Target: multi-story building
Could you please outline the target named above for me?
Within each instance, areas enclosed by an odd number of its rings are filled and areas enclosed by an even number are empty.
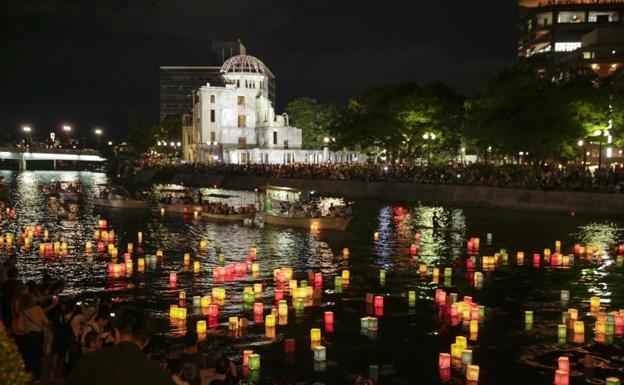
[[[209,163],[217,162],[242,164],[258,163],[288,164],[297,162],[320,163],[326,161],[360,161],[365,160],[356,153],[346,153],[330,154],[328,150],[302,150],[302,133],[300,129],[290,126],[287,114],[276,115],[270,95],[269,83],[274,76],[265,64],[254,56],[240,55],[228,59],[221,68],[222,79],[220,84],[207,83],[194,92],[192,122],[185,121],[183,132],[183,157],[186,161]]]
[[[624,26],[624,0],[519,0],[519,18],[520,28],[518,50],[519,57],[529,57],[536,54],[547,53],[556,57],[566,58],[570,56],[570,52],[575,52],[583,46],[583,37],[597,30],[622,30]]]
[[[234,56],[246,54],[246,47],[239,41],[216,41],[211,44],[210,60],[204,66],[161,66],[159,78],[160,82],[160,117],[161,121],[168,115],[182,115],[191,113],[193,104],[193,92],[207,83],[214,85],[223,85],[221,70],[223,63],[228,59]],[[270,100],[275,103],[276,92],[275,85],[275,78],[272,73],[269,73],[268,91]]]

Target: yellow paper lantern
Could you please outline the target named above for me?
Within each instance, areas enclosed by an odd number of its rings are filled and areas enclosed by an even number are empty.
[[[477,365],[470,364],[467,366],[466,373],[466,378],[469,382],[470,381],[478,382],[479,376],[479,366]]]
[[[196,324],[196,328],[197,334],[205,334],[207,325],[206,324],[206,320],[198,320]]]
[[[321,329],[317,328],[312,328],[310,331],[311,342],[317,342],[321,341]]]

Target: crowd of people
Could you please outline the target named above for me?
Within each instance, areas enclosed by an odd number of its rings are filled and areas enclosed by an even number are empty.
[[[291,178],[333,180],[351,180],[367,182],[398,182],[420,184],[449,184],[547,190],[578,191],[588,191],[618,193],[624,189],[624,167],[620,166],[599,169],[592,171],[579,165],[564,166],[551,164],[535,165],[506,164],[502,165],[479,163],[464,164],[455,162],[446,164],[437,164],[428,166],[418,165],[348,164],[325,163],[321,164],[304,164],[300,163],[287,165],[277,164],[215,164],[211,165],[201,163],[163,164],[141,161],[134,165],[133,170],[135,174],[144,168],[158,169],[164,172],[181,172],[214,175],[254,176],[276,178]]]
[[[12,256],[5,260],[0,267],[0,333],[8,333],[15,343],[23,358],[26,371],[31,375],[34,384],[105,385],[232,385],[241,383],[242,377],[233,361],[209,344],[201,344],[197,333],[191,329],[186,332],[180,343],[173,343],[165,337],[151,335],[150,320],[144,312],[137,307],[127,306],[113,308],[110,300],[104,298],[87,302],[78,301],[74,298],[63,295],[64,282],[55,282],[45,274],[40,282],[31,281],[23,282],[16,267],[16,258]],[[288,385],[293,383],[286,378],[255,383]],[[358,377],[356,384],[371,384],[364,377]]]
[[[7,333],[12,337],[23,358],[26,370],[32,377],[34,383],[81,385],[87,384],[178,385],[221,385],[238,383],[236,367],[225,355],[216,355],[203,352],[199,349],[198,334],[189,330],[184,337],[182,345],[169,349],[163,349],[161,345],[170,345],[150,341],[149,320],[143,312],[133,307],[124,307],[114,314],[109,300],[103,299],[85,303],[63,295],[64,283],[52,281],[49,276],[44,276],[41,282],[30,281],[22,282],[19,276],[15,257],[10,257],[0,267],[0,332]]]

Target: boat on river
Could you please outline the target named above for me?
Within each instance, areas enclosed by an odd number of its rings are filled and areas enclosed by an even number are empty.
[[[336,230],[345,231],[352,219],[351,210],[349,205],[341,206],[336,206],[332,203],[329,207],[321,208],[311,196],[314,193],[307,193],[303,191],[287,187],[267,186],[263,188],[261,205],[262,210],[257,217],[256,220],[264,224],[276,225],[310,229],[313,230]]]
[[[102,191],[99,197],[93,200],[93,205],[100,207],[105,207],[119,209],[148,209],[152,207],[152,202],[147,199],[133,199],[125,188],[118,186],[114,186],[109,189]]]
[[[243,222],[247,219],[252,220],[256,215],[256,207],[252,204],[247,206],[243,206],[241,197],[232,195],[212,193],[210,194],[201,195],[202,207],[201,218],[207,220],[217,222]],[[241,202],[237,208],[229,205],[224,202],[229,201],[240,197]]]
[[[84,192],[80,183],[79,182],[55,181],[46,186],[41,187],[42,192],[49,197],[54,197],[58,198],[62,202],[77,202],[81,200],[84,196]]]
[[[157,204],[157,209],[162,212],[163,210],[168,213],[183,214],[192,214],[195,212],[201,213],[203,209],[201,203],[196,203],[191,190],[183,186],[171,185],[172,186],[159,187],[157,186],[154,190],[154,194]]]

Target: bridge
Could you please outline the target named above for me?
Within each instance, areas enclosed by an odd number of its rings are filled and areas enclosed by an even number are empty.
[[[107,160],[100,156],[98,151],[90,149],[70,149],[50,148],[40,147],[27,149],[14,147],[8,148],[0,147],[0,160],[18,160],[20,170],[27,170],[27,161],[39,161],[44,160],[53,161],[54,169],[56,169],[56,160],[67,161],[103,162]]]

